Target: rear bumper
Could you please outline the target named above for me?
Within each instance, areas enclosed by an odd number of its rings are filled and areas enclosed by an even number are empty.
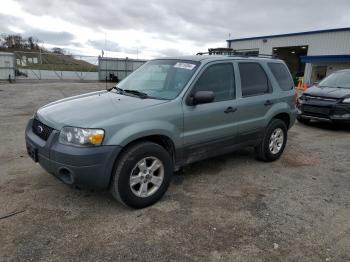
[[[45,141],[32,132],[32,124],[33,118],[28,123],[25,133],[25,137],[28,154],[48,172],[67,184],[72,184],[90,188],[103,189],[107,188],[109,185],[115,161],[122,147],[118,146],[81,147],[68,146],[58,143],[58,139],[59,131],[53,130],[47,141]]]

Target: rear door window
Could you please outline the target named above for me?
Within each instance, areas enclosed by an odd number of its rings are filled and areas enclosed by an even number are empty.
[[[238,64],[240,73],[241,83],[242,96],[245,97],[259,95],[261,95],[269,92],[270,88],[269,87],[269,81],[267,76],[264,70],[259,63],[249,62],[242,62]]]
[[[284,64],[280,63],[268,63],[268,67],[269,67],[272,73],[276,79],[279,85],[282,90],[286,91],[290,90],[294,88],[294,84],[290,74],[287,68]]]

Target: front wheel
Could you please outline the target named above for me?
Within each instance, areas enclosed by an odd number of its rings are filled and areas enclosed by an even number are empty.
[[[140,142],[129,147],[122,155],[120,159],[116,164],[115,170],[111,187],[112,194],[118,201],[127,206],[135,208],[143,208],[153,204],[163,196],[167,189],[171,180],[173,169],[173,164],[170,154],[160,145],[150,142]]]
[[[266,162],[273,161],[279,159],[283,152],[286,145],[287,139],[287,128],[285,122],[279,119],[273,119],[270,123],[266,129],[264,137],[262,142],[255,149],[256,154],[257,158],[261,160]]]

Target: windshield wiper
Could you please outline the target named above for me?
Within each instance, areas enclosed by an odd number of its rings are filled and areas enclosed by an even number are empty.
[[[126,95],[129,94],[134,95],[143,99],[147,98],[163,100],[167,100],[168,99],[161,98],[150,96],[146,93],[137,90],[129,89],[123,89],[119,87],[117,86],[118,85],[114,86],[109,89],[106,90],[108,91],[112,91],[110,90],[116,89],[118,94]]]
[[[107,91],[112,91],[110,90],[116,89],[118,93],[123,94],[124,92],[124,90],[116,85],[117,86],[110,87],[112,88],[107,89]]]
[[[128,89],[124,89],[126,90],[122,90],[126,93],[129,93],[137,96],[141,98],[151,98],[148,94],[137,90]]]

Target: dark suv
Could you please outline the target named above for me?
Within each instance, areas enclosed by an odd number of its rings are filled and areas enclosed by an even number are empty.
[[[293,125],[296,115],[296,96],[291,76],[284,62],[276,59],[228,56],[213,56],[191,56],[151,60],[126,78],[111,90],[94,92],[57,101],[40,108],[29,122],[26,131],[26,142],[29,155],[45,169],[66,183],[105,189],[109,188],[116,199],[128,206],[140,208],[153,204],[164,194],[168,187],[174,170],[195,161],[227,153],[242,147],[249,146],[255,147],[258,158],[267,161],[273,161],[280,157],[286,145],[288,129]]]
[[[307,123],[311,120],[327,121],[335,123],[346,122],[350,123],[350,70],[341,70],[330,75],[323,80],[318,84],[311,87],[303,93],[299,100],[300,102],[298,108],[298,122]]]

